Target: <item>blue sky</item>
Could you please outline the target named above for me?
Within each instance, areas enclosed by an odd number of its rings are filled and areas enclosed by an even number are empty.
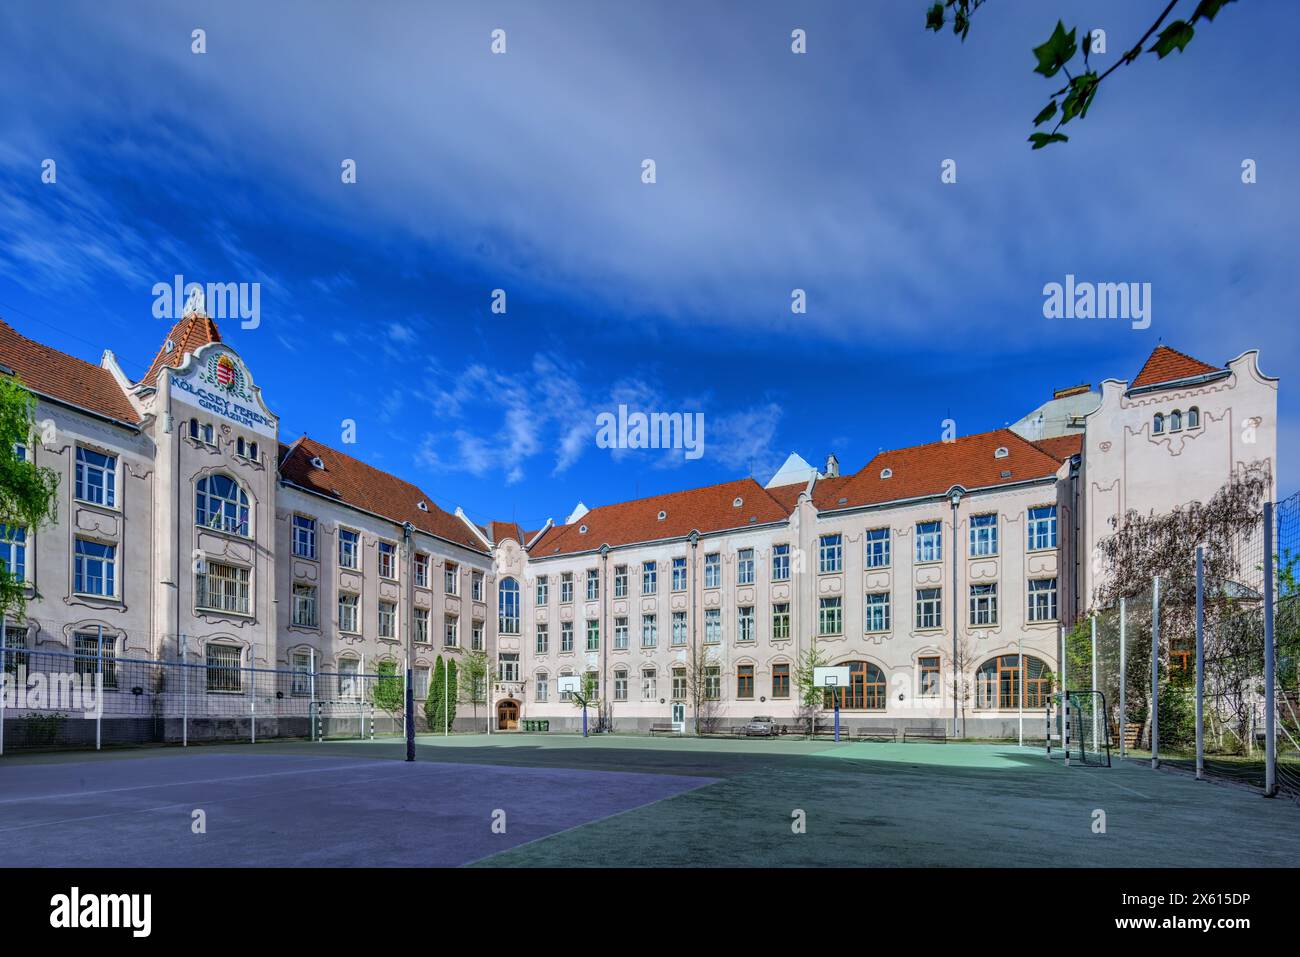
[[[1057,20],[1107,30],[1106,66],[1155,18],[1159,2],[987,3],[964,44],[923,30],[925,0],[788,3],[219,3],[41,4],[19,0],[0,8],[0,314],[24,333],[94,362],[104,347],[140,376],[169,325],[152,317],[152,285],[173,278],[262,283],[261,326],[222,330],[247,361],[289,440],[303,432],[338,447],[344,418],[358,422],[353,454],[420,484],[444,506],[532,527],[571,508],[771,472],[792,449],[817,463],[831,450],[852,470],[880,449],[936,440],[949,414],[964,434],[1010,423],[1065,385],[1132,377],[1158,340],[1215,364],[1258,347],[1264,372],[1281,377],[1281,488],[1295,490],[1288,452],[1297,444],[1297,220],[1297,4],[1252,0],[1227,7],[1182,53],[1118,69],[1066,146],[1032,153],[1024,140],[1054,83],[1033,74],[1031,52]],[[594,414],[617,406],[705,413],[704,457],[597,448]],[[1151,282],[1153,321],[1145,331],[1121,322],[1044,319],[1042,287],[1069,274],[1093,281]],[[808,53],[790,53],[790,30],[807,30]],[[1241,185],[1242,159],[1258,162],[1258,184]],[[807,290],[808,314],[790,313],[793,288]],[[507,290],[508,314],[490,312],[492,289]],[[57,160],[57,184],[40,183],[43,159]],[[489,52],[494,28],[506,29],[507,54]],[[340,183],[342,160],[357,161],[357,184]],[[944,159],[957,161],[957,184],[939,182]],[[194,28],[207,31],[207,53],[190,52]],[[641,183],[643,159],[655,159],[658,182]]]

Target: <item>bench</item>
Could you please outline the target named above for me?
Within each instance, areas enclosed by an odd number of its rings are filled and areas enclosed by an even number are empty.
[[[857,740],[867,740],[897,742],[898,730],[895,728],[880,728],[862,727],[857,729],[855,736]]]
[[[936,727],[917,727],[915,728],[905,728],[903,735],[903,739],[905,742],[909,740],[928,740],[946,743],[947,736],[945,729]]]
[[[652,736],[658,733],[678,733],[677,726],[671,723],[660,723],[658,724],[653,724],[650,729],[650,733]]]

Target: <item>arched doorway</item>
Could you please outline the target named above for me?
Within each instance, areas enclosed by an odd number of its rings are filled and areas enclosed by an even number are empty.
[[[519,714],[519,702],[510,699],[499,702],[497,708],[498,730],[514,730],[518,728]]]

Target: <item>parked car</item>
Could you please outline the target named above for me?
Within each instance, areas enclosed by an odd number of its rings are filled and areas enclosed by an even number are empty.
[[[770,716],[755,716],[744,727],[744,734],[751,736],[772,736],[778,734],[779,730],[774,718]]]

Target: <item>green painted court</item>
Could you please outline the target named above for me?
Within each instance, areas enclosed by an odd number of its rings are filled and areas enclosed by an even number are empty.
[[[1289,798],[1266,799],[1248,789],[1116,760],[1114,768],[1067,768],[1038,749],[1011,745],[807,741],[801,738],[717,739],[507,734],[418,738],[416,764],[406,764],[402,740],[212,746],[6,757],[0,769],[0,800],[10,832],[32,853],[48,848],[47,863],[209,866],[332,864],[431,864],[499,867],[568,866],[1103,866],[1293,867],[1300,858],[1300,808]],[[209,832],[201,842],[187,835],[190,807],[208,808]],[[491,814],[505,810],[505,832],[490,830]]]

